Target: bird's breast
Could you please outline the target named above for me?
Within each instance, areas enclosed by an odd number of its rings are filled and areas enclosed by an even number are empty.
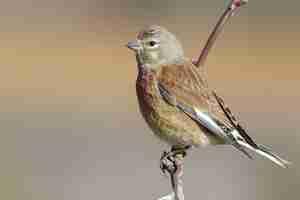
[[[136,84],[136,89],[138,100],[140,107],[140,109],[144,117],[147,118],[149,114],[152,114],[156,112],[159,112],[160,107],[163,103],[157,87],[157,81],[156,83],[155,73],[150,71],[151,72],[146,72],[140,73],[137,79]]]
[[[136,89],[140,110],[145,120],[156,136],[160,138],[170,144],[185,144],[187,140],[189,140],[188,144],[192,143],[197,142],[198,138],[198,134],[191,134],[187,135],[187,128],[192,129],[191,132],[195,133],[196,128],[198,133],[198,126],[192,121],[183,113],[179,112],[175,107],[168,104],[161,96],[157,87],[157,84],[155,74],[149,73],[140,74],[137,80],[136,85]]]

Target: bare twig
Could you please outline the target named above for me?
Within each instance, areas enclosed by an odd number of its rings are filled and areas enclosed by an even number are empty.
[[[237,9],[244,5],[249,1],[247,0],[231,0],[231,1],[227,7],[226,8],[219,20],[215,26],[208,39],[205,46],[201,52],[199,57],[198,58],[198,59],[193,62],[197,67],[204,66],[206,59],[209,53],[217,38],[224,28],[224,26],[228,21],[231,16],[233,16]]]
[[[184,166],[183,159],[183,155],[181,154],[177,154],[174,158],[174,162],[171,162],[171,161],[167,159],[162,161],[165,166],[167,170],[165,170],[169,173],[171,181],[171,184],[173,192],[157,200],[184,200],[183,185],[183,179],[182,181],[183,173],[183,164]]]

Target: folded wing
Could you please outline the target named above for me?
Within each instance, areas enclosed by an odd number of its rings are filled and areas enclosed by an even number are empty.
[[[162,66],[158,76],[158,88],[161,95],[166,102],[176,107],[198,123],[200,125],[206,128],[211,133],[223,139],[226,144],[231,144],[250,158],[252,158],[250,154],[244,149],[248,149],[266,157],[283,167],[285,167],[288,162],[282,159],[261,145],[257,145],[240,125],[234,116],[224,102],[216,93],[211,91],[208,87],[205,74],[200,72],[191,62],[185,62],[187,63],[174,65]]]

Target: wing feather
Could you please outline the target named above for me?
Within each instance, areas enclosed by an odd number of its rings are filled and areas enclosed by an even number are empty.
[[[231,112],[222,99],[209,89],[207,83],[205,75],[198,71],[192,63],[187,62],[183,64],[175,65],[162,66],[158,78],[158,88],[163,98],[170,104],[176,107],[186,114],[202,126],[204,127],[212,133],[223,139],[226,143],[231,144],[248,156],[250,159],[251,157],[237,142],[236,134],[237,135],[255,148],[257,146],[253,140],[248,136],[243,128],[239,124]]]
[[[186,62],[182,64],[162,66],[157,76],[158,86],[158,90],[165,101],[177,108],[199,124],[200,125],[211,133],[223,139],[225,143],[230,144],[245,154],[248,158],[253,158],[246,150],[251,150],[271,160],[282,167],[287,167],[289,162],[281,158],[274,153],[272,151],[261,145],[257,145],[242,127],[229,108],[224,102],[223,99],[214,92],[209,90],[206,79],[205,74],[198,70],[196,68],[191,62]]]
[[[162,66],[158,76],[158,87],[163,98],[171,105],[179,107],[191,116],[195,120],[196,116],[196,112],[201,113],[205,113],[209,116],[214,120],[216,124],[224,126],[223,128],[231,129],[233,126],[230,120],[227,118],[208,86],[205,74],[198,71],[196,67],[190,62],[186,62],[183,64]]]

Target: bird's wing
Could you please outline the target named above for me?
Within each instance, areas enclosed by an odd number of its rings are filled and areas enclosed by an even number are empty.
[[[238,131],[240,135],[244,138],[247,143],[254,147],[257,147],[257,145],[250,136],[246,133],[245,129],[241,126],[239,122],[236,118],[232,113],[230,109],[224,102],[222,98],[216,94],[217,93],[213,91],[212,93],[219,105],[219,109],[220,107],[221,109],[234,128]]]
[[[162,66],[158,75],[158,88],[162,97],[170,104],[176,107],[189,116],[199,124],[207,129],[212,133],[222,138],[226,142],[232,144],[241,150],[246,154],[238,145],[236,141],[236,136],[244,140],[251,145],[255,144],[252,140],[241,127],[221,98],[218,96],[208,88],[206,80],[193,64],[188,62],[183,64]]]
[[[201,121],[201,124],[207,128],[210,129],[211,126],[216,126],[215,129],[220,126],[224,126],[228,128],[232,127],[231,123],[220,107],[214,96],[211,91],[208,87],[206,79],[203,74],[200,74],[196,67],[190,62],[186,62],[183,64],[178,64],[162,66],[159,71],[157,79],[158,81],[158,88],[162,97],[170,104],[177,107],[187,114],[192,118],[197,121]],[[204,124],[205,121],[208,124]],[[199,115],[203,117],[199,117]]]
[[[170,65],[161,67],[157,77],[158,85],[158,89],[162,97],[170,104],[186,114],[194,120],[200,125],[206,128],[210,133],[218,136],[223,139],[226,143],[231,144],[250,158],[252,158],[250,154],[245,149],[250,150],[269,159],[278,165],[285,168],[291,163],[283,159],[263,145],[255,143],[242,127],[238,121],[224,102],[222,98],[208,88],[205,77],[195,67],[192,63],[187,62],[179,65]]]

